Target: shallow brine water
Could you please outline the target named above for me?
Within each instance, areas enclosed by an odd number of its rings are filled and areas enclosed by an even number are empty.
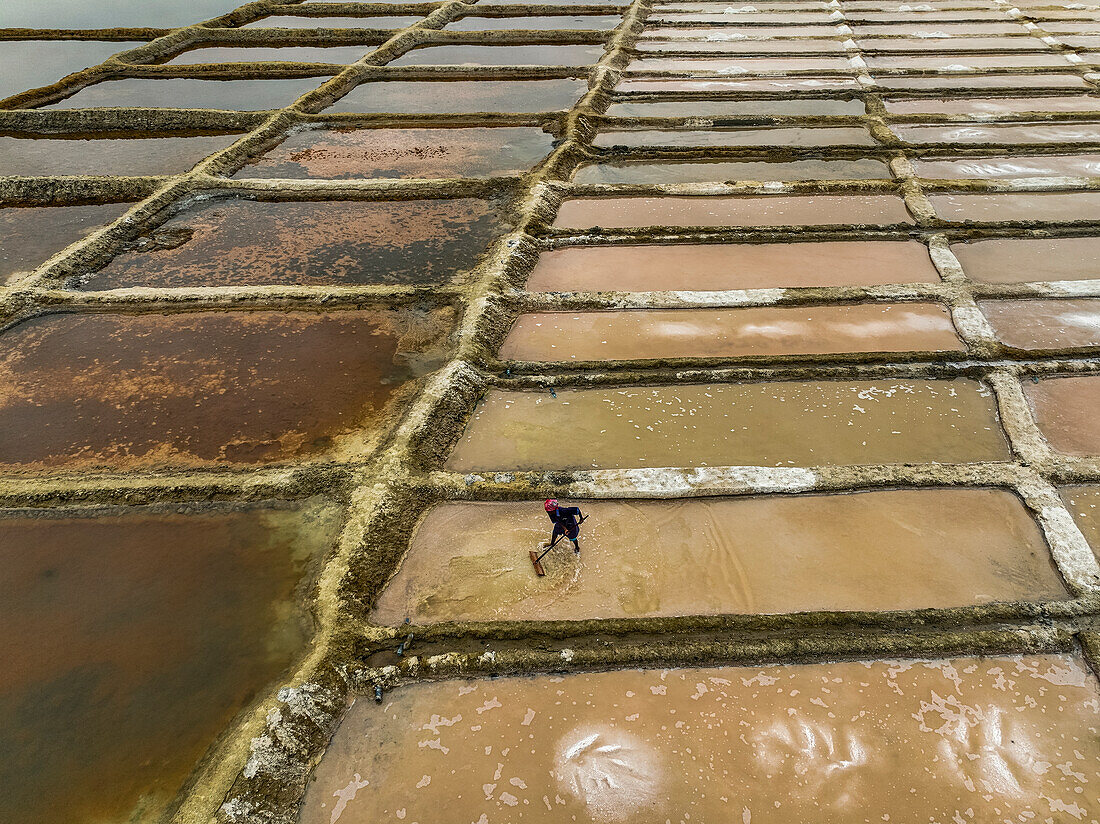
[[[565,110],[572,107],[588,90],[585,80],[569,79],[549,80],[498,81],[482,80],[460,81],[381,81],[361,83],[324,112],[402,113],[536,112]]]
[[[358,178],[435,178],[476,177],[523,173],[549,153],[553,145],[553,137],[537,127],[511,128],[444,128],[309,130],[294,133],[278,146],[237,173],[234,177],[351,179]]]
[[[977,382],[965,379],[908,381],[819,381],[742,384],[715,384],[557,390],[556,397],[547,392],[491,390],[476,411],[445,465],[453,471],[594,469],[679,466],[864,464],[922,462],[959,462],[1007,459],[1008,452],[990,393]]]
[[[0,519],[0,556],[5,572],[0,588],[0,646],[5,664],[0,677],[0,781],[0,819],[51,824],[91,821],[161,821],[189,772],[233,716],[304,651],[311,624],[304,603],[318,561],[339,533],[340,511],[314,501],[296,506],[252,506],[242,511],[199,514],[143,509],[97,517],[30,517],[15,515]]]
[[[520,361],[619,360],[666,358],[764,356],[900,351],[956,351],[962,348],[946,308],[939,304],[859,304],[832,306],[717,309],[672,309],[593,312],[553,312],[520,315],[500,349],[500,358]]]
[[[69,97],[47,106],[56,109],[68,109],[102,107],[139,107],[234,110],[266,110],[286,107],[299,97],[319,87],[327,77],[304,78],[246,79],[228,81],[185,78],[150,79],[146,78],[128,78],[106,81],[87,86]]]
[[[1041,379],[1036,382],[1026,379],[1022,385],[1033,409],[1038,427],[1051,447],[1061,453],[1081,456],[1100,455],[1100,419],[1096,414],[1100,399],[1100,377],[1094,376]]]
[[[666,197],[579,198],[563,201],[553,225],[559,228],[636,228],[650,226],[760,226],[910,223],[911,219],[901,198],[893,195],[872,195],[868,196]]]
[[[724,74],[736,74],[772,71],[850,71],[851,67],[846,57],[813,56],[807,57],[763,57],[732,56],[720,59],[681,57],[676,58],[654,57],[639,58],[631,61],[626,68],[628,73],[673,72],[695,74],[711,73]]]
[[[257,62],[271,61],[345,64],[354,63],[375,49],[376,45],[361,44],[349,46],[315,47],[306,46],[266,47],[261,46],[245,47],[223,47],[217,46],[201,47],[186,51],[165,62],[172,65],[180,65]]]
[[[926,178],[955,179],[961,178],[1014,179],[1030,177],[1048,177],[1067,176],[1100,177],[1100,155],[1094,154],[1076,155],[1019,155],[991,157],[932,160],[913,159],[913,166],[919,176]]]
[[[956,144],[979,143],[1072,143],[1100,141],[1100,125],[1083,123],[1062,124],[1052,123],[1028,124],[966,125],[956,124],[944,126],[894,126],[893,130],[903,140],[914,143],[939,143]]]
[[[999,339],[1007,345],[1023,349],[1053,349],[1100,346],[1100,300],[1079,299],[1055,300],[997,300],[980,302],[980,308],[992,325]]]
[[[0,464],[23,468],[148,467],[167,465],[250,464],[312,456],[344,449],[363,455],[412,388],[405,382],[440,361],[450,316],[382,311],[289,314],[270,310],[231,314],[218,312],[128,316],[104,314],[55,315],[35,318],[6,333],[0,341]]]
[[[32,271],[61,250],[121,216],[133,203],[83,206],[0,208],[0,281],[18,272]]]
[[[823,609],[867,610],[948,607],[989,601],[1050,600],[1068,598],[1039,530],[1017,497],[1005,491],[928,489],[863,493],[665,501],[573,501],[587,516],[580,535],[581,557],[575,558],[570,544],[563,540],[543,561],[547,577],[536,578],[527,554],[549,538],[549,524],[540,503],[444,503],[432,508],[418,527],[401,568],[383,591],[371,619],[389,625],[459,620],[550,620],[736,613],[776,613]]]
[[[542,253],[526,285],[530,291],[659,291],[671,288],[705,291],[712,290],[828,286],[868,286],[889,283],[934,283],[940,280],[923,244],[912,241],[861,242],[843,241],[814,243],[716,244],[700,245],[684,244],[562,248]]]
[[[824,99],[784,100],[709,100],[662,101],[632,101],[613,103],[606,112],[609,117],[710,117],[762,115],[771,116],[798,115],[804,116],[825,115],[861,115],[865,113],[865,106],[860,100]]]
[[[1030,657],[969,658],[611,672],[418,684],[396,689],[380,707],[365,698],[355,701],[316,769],[301,814],[302,824],[365,824],[381,821],[432,822],[445,805],[450,820],[462,822],[746,822],[849,824],[853,821],[1091,820],[1098,806],[1090,788],[1100,779],[1100,686],[1083,661],[1067,654]]]
[[[1068,238],[1004,239],[992,239],[952,245],[951,250],[962,264],[967,277],[977,281],[989,283],[1020,283],[1034,281],[1052,281],[1092,279],[1100,278],[1100,237],[1072,237]]]
[[[266,202],[231,199],[199,201],[146,235],[100,270],[83,279],[82,289],[106,289],[135,286],[205,286],[251,284],[414,283],[440,283],[475,264],[500,225],[492,205],[481,200]]]
[[[598,45],[569,44],[565,45],[435,45],[416,48],[389,62],[389,66],[434,65],[473,65],[496,66],[524,65],[585,66],[598,62],[604,53],[603,47]]]
[[[100,63],[114,54],[144,45],[143,41],[116,42],[76,40],[4,40],[0,53],[0,99],[32,89],[52,84],[73,73]],[[0,26],[15,25],[4,22],[8,13],[0,9]]]
[[[1100,192],[1061,193],[1057,192],[1037,192],[1031,193],[961,194],[930,194],[928,198],[938,215],[946,220],[961,221],[1075,221],[1100,219]]]
[[[622,17],[615,15],[555,15],[551,16],[495,17],[466,16],[447,24],[444,30],[453,31],[529,30],[535,31],[556,30],[604,30],[613,29],[622,22]]]
[[[605,184],[624,183],[658,183],[730,181],[738,180],[773,181],[893,179],[889,167],[881,161],[870,159],[853,160],[806,160],[786,162],[720,161],[630,161],[581,165],[574,175],[573,182]]]
[[[174,174],[185,171],[207,156],[233,144],[241,135],[192,136],[182,137],[168,135],[145,138],[100,139],[20,138],[0,136],[0,169],[4,175],[36,176],[55,175],[155,175]]]
[[[971,72],[947,73],[936,76],[876,76],[877,84],[886,89],[942,90],[951,91],[962,89],[1003,89],[1010,92],[1017,92],[1022,88],[1079,89],[1084,90],[1091,89],[1088,83],[1078,75],[1071,73],[1038,74],[1034,73],[993,75],[975,74]]]
[[[593,141],[593,145],[599,147],[624,146],[634,147],[655,146],[701,147],[774,145],[789,146],[831,146],[839,144],[874,145],[875,141],[866,129],[858,127],[825,127],[805,128],[784,128],[674,129],[645,129],[610,131],[601,131]]]
[[[1060,493],[1074,519],[1096,556],[1100,561],[1100,486],[1091,485],[1087,486],[1073,486],[1061,488]]]
[[[424,19],[420,16],[410,16],[392,15],[363,17],[341,16],[319,16],[273,15],[246,24],[241,28],[362,28],[390,30],[405,28]]]
[[[896,114],[995,114],[1041,112],[1059,112],[1100,111],[1100,99],[1083,95],[1066,97],[1052,96],[981,98],[885,100],[887,111]]]

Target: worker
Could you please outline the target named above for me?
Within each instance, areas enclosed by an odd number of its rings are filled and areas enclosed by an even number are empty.
[[[572,542],[575,554],[579,556],[580,550],[578,539],[580,524],[584,519],[580,509],[576,507],[561,507],[556,499],[549,499],[545,501],[544,507],[550,519],[554,524],[550,542],[543,542],[542,547],[551,548],[564,536]]]

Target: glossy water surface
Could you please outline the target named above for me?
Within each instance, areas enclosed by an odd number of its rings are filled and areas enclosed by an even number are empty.
[[[119,217],[134,204],[125,203],[83,206],[0,208],[0,281],[18,272],[29,272],[66,247]]]
[[[571,108],[587,91],[586,81],[578,79],[556,79],[550,80],[500,81],[484,80],[462,81],[382,81],[361,83],[324,111],[329,112],[457,113],[474,112],[533,112],[565,110]]]
[[[105,81],[86,87],[70,97],[49,105],[49,108],[68,109],[103,107],[133,107],[244,110],[266,110],[286,107],[299,97],[319,87],[327,77],[286,79],[252,79],[225,81],[184,78],[149,79],[145,78],[129,78]]]
[[[951,250],[962,264],[967,277],[981,282],[994,283],[1019,283],[1035,281],[1050,281],[1100,279],[1100,237],[993,239],[952,245]]]
[[[155,175],[174,174],[188,169],[208,155],[232,145],[241,135],[216,135],[210,136],[86,139],[35,138],[29,139],[0,136],[0,168],[3,174],[29,176],[62,175]]]

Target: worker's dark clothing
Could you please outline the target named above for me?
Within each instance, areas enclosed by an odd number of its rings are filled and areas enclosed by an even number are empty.
[[[561,536],[565,536],[576,545],[579,534],[579,520],[583,515],[578,507],[560,507],[547,513],[554,525],[551,540],[551,544],[555,543]]]

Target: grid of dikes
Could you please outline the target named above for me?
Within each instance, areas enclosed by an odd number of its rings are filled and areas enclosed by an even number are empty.
[[[2,549],[7,567],[4,694],[5,816],[45,821],[645,820],[732,817],[849,820],[854,808],[884,817],[1095,817],[1089,786],[1100,774],[1097,716],[1100,436],[1090,403],[1098,394],[1097,52],[1100,17],[1076,4],[815,2],[572,4],[255,2],[23,5],[1,11],[0,192]],[[537,579],[527,555],[546,536],[545,496],[585,509],[581,558],[556,548]]]

